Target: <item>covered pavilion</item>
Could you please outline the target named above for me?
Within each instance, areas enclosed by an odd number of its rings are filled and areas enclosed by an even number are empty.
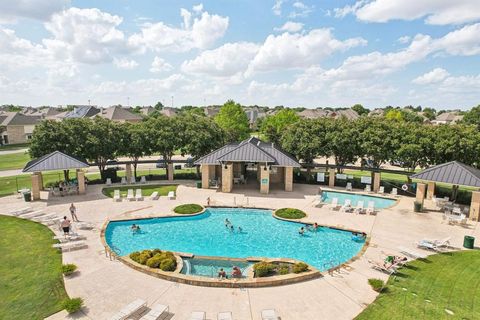
[[[413,175],[410,178],[425,181],[428,183],[417,183],[416,201],[423,204],[426,192],[427,199],[432,199],[435,194],[435,182],[444,183],[453,185],[452,189],[453,197],[454,199],[459,186],[463,186],[480,188],[480,170],[457,161],[452,161],[450,162],[431,167]],[[472,196],[469,214],[470,220],[480,221],[480,191],[472,191]]]
[[[76,169],[76,173],[78,182],[78,194],[85,194],[85,173],[80,169],[89,167],[89,164],[84,160],[64,153],[59,151],[56,151],[28,162],[21,172],[32,173],[31,180],[32,178],[32,200],[40,200],[40,191],[44,190],[42,172],[47,171],[67,170]]]
[[[221,187],[222,192],[232,192],[235,184],[241,184],[254,181],[259,185],[260,192],[264,194],[268,194],[272,185],[277,184],[283,185],[285,191],[293,191],[293,168],[298,168],[302,165],[295,158],[272,143],[266,143],[254,137],[248,139],[237,143],[230,143],[198,159],[194,165],[201,165],[202,181],[202,188],[210,188],[212,185]]]

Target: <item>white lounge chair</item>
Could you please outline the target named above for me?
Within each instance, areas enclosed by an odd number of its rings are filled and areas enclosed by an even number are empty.
[[[107,186],[111,186],[112,184],[111,178],[107,178],[106,180],[106,184]]]
[[[205,320],[206,318],[206,313],[202,311],[195,311],[191,313],[190,320]]]
[[[374,215],[375,213],[375,202],[373,201],[369,201],[368,204],[366,211],[367,214]]]
[[[134,192],[133,189],[128,189],[127,194],[127,198],[125,198],[129,201],[131,201],[135,200],[134,196]]]
[[[369,184],[368,183],[365,187],[364,191],[370,193],[371,191],[371,185]]]
[[[134,176],[131,176],[130,180],[130,184],[136,184],[136,180]]]
[[[23,207],[25,208],[17,209],[9,212],[13,215],[16,216],[18,216],[32,211],[32,208],[30,207]]]
[[[442,251],[442,250],[450,245],[450,236],[446,238],[441,240],[435,240],[423,239],[416,243],[417,247],[424,249],[427,249],[437,251]]]
[[[45,215],[45,212],[42,210],[38,210],[36,211],[20,215],[19,217],[25,219],[30,219],[41,216]]]
[[[352,183],[350,182],[348,182],[346,186],[346,190],[348,191],[352,191]]]
[[[136,188],[135,195],[135,200],[137,201],[141,201],[143,200],[142,189],[138,188],[137,190]]]
[[[114,190],[114,194],[113,199],[114,202],[117,202],[121,201],[121,196],[120,191],[121,190],[118,189]]]
[[[232,313],[230,312],[219,312],[217,316],[217,320],[233,320]]]
[[[384,194],[385,192],[384,186],[380,186],[378,192],[380,194]]]
[[[175,192],[173,191],[169,191],[168,195],[167,196],[168,199],[171,200],[175,199]]]
[[[156,320],[161,318],[165,318],[167,316],[169,309],[169,307],[165,305],[159,304],[155,304],[148,313],[141,317],[140,320]]]
[[[69,242],[56,244],[52,245],[52,247],[60,249],[63,251],[70,251],[85,248],[89,246],[83,241],[76,241],[74,242]]]
[[[90,230],[95,228],[95,225],[93,223],[89,222],[75,222],[74,225],[75,226],[79,229],[82,230]]]
[[[276,312],[275,309],[264,309],[266,310],[262,310],[261,315],[262,316],[262,320],[279,320],[279,317]]]
[[[361,200],[357,202],[357,206],[355,207],[354,212],[361,214],[363,213],[365,209],[364,206],[364,201],[361,201]]]
[[[115,315],[111,318],[109,319],[114,320],[124,320],[139,312],[140,310],[144,309],[147,305],[147,304],[144,300],[140,299],[137,299],[132,302],[123,308]]]
[[[49,220],[54,218],[58,218],[57,214],[55,213],[51,213],[49,214],[43,215],[35,217],[34,216],[31,220],[39,222]]]
[[[127,183],[126,177],[122,177],[121,179],[121,183],[122,185],[126,185]]]
[[[73,242],[82,240],[86,240],[86,236],[85,235],[77,234],[71,234],[71,235],[64,236],[66,235],[58,235],[53,237],[53,239],[58,240],[61,242]]]
[[[467,224],[467,219],[465,214],[461,214],[460,216],[454,215],[449,215],[448,219],[448,223],[450,224],[454,224],[465,225]]]
[[[424,259],[428,256],[427,255],[409,248],[401,247],[398,248],[401,253],[412,258],[417,259]]]
[[[397,268],[398,266],[397,264],[393,264],[387,267],[382,263],[374,261],[369,260],[368,262],[371,264],[371,268],[372,268],[376,270],[381,271],[390,275],[391,275],[397,272]]]
[[[331,207],[332,210],[336,209],[338,206],[338,198],[334,197],[336,198],[332,198]]]
[[[153,200],[158,200],[159,196],[158,191],[153,192],[150,196],[150,199]]]
[[[341,207],[341,211],[346,212],[351,212],[353,209],[351,205],[351,200],[349,199],[345,199],[344,205]]]
[[[145,184],[146,182],[146,177],[145,176],[141,176],[140,181],[141,184]]]
[[[392,188],[391,195],[396,196],[398,195],[398,191],[397,188]]]

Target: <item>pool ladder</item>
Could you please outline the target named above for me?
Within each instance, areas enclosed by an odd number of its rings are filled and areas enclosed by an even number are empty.
[[[112,245],[111,247],[105,246],[105,252],[106,258],[107,256],[110,260],[114,260],[117,258],[115,257],[121,256],[121,251],[119,248]]]
[[[332,260],[328,261],[330,262],[324,263],[324,268],[326,269],[330,269],[334,267],[335,267],[336,263]]]

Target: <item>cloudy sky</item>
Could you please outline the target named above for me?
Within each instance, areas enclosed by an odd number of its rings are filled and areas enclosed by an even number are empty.
[[[104,106],[116,104],[148,105],[160,101],[173,106],[219,104],[231,98],[243,104],[276,105],[313,107],[344,106],[360,103],[371,108],[389,105],[416,105],[467,109],[480,103],[480,0],[342,0],[303,1],[291,0],[144,1],[114,0],[27,0],[5,1],[0,2],[0,104],[47,105],[92,103]]]

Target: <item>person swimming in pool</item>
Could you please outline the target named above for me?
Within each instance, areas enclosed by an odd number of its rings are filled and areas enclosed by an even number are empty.
[[[240,268],[236,266],[233,266],[231,274],[231,276],[235,278],[236,277],[240,277],[242,276],[242,272]]]
[[[313,230],[316,232],[318,230],[319,226],[316,222],[315,222],[313,226]]]
[[[239,226],[238,228],[238,232],[241,233],[242,233],[243,229]]]
[[[231,226],[231,223],[228,218],[226,218],[224,224],[225,222],[225,227],[229,227],[230,224]]]
[[[133,233],[135,233],[140,231],[140,227],[135,224],[132,224],[131,229]]]
[[[303,227],[301,227],[298,232],[301,236],[303,236],[305,231],[305,228]]]
[[[230,225],[230,231],[233,233],[235,229],[233,225]]]
[[[220,280],[228,278],[227,277],[227,275],[223,268],[221,268],[218,273],[218,277]]]

